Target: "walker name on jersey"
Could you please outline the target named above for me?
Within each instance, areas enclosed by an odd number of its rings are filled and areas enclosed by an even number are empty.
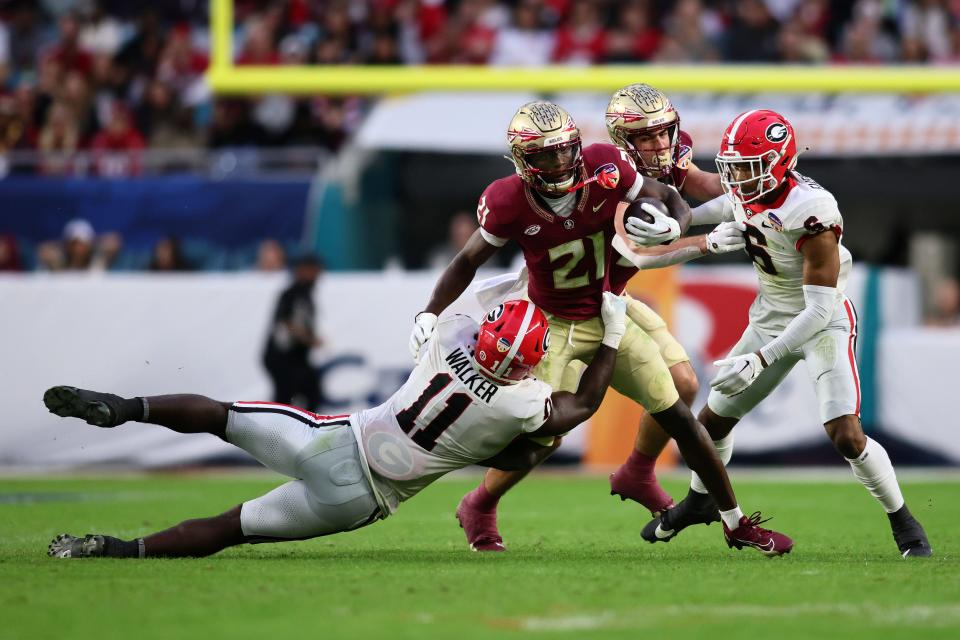
[[[463,384],[468,389],[480,400],[488,404],[492,401],[498,390],[498,386],[477,373],[470,363],[470,357],[459,347],[444,358],[451,370]]]

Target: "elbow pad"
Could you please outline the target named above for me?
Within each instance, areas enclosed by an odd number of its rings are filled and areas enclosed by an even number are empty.
[[[799,314],[787,325],[782,334],[759,350],[768,366],[777,360],[798,349],[826,326],[832,317],[837,303],[838,293],[836,288],[813,285],[803,285],[803,292],[806,305],[803,311]]]

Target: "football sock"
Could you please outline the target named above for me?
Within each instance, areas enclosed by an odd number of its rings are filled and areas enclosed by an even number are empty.
[[[894,512],[888,512],[888,518],[892,526],[901,526],[915,522],[915,519],[905,503],[900,509]]]
[[[111,536],[104,536],[104,546],[103,557],[128,558],[140,558],[144,557],[144,552],[143,539],[141,538],[129,541],[125,541]]]
[[[129,421],[140,422],[145,420],[145,410],[146,404],[144,399],[139,397],[122,399],[118,409],[117,423],[121,424]]]
[[[486,489],[485,484],[481,480],[481,484],[469,494],[469,500],[472,505],[479,510],[484,511],[491,511],[495,510],[498,504],[500,497],[492,494]]]
[[[719,511],[720,515],[723,522],[730,531],[737,529],[743,514],[739,506],[737,506],[732,509],[727,511]]]
[[[878,443],[867,436],[867,444],[863,451],[858,457],[853,459],[847,458],[855,476],[876,499],[880,502],[887,513],[894,513],[904,506],[904,499],[897,481],[894,469],[886,450]]]
[[[654,474],[657,456],[649,456],[634,449],[624,463],[624,465],[631,473],[641,477],[655,479]]]
[[[722,439],[713,441],[716,450],[723,465],[726,466],[732,458],[734,439],[732,430]],[[709,492],[696,472],[691,472],[691,477],[690,488],[703,495]]]

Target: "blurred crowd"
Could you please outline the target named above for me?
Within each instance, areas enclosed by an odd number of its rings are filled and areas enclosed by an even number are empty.
[[[633,62],[696,63],[700,62],[883,63],[912,62],[949,63],[960,61],[960,3],[955,0],[409,0],[234,0],[236,64],[245,65],[341,64],[480,64],[532,66],[553,63],[576,65]],[[361,98],[262,96],[245,99],[214,99],[204,81],[209,49],[208,0],[158,0],[147,3],[118,0],[0,0],[0,177],[9,171],[8,151],[36,151],[41,158],[28,169],[45,174],[135,175],[143,171],[141,151],[147,147],[174,169],[185,161],[175,153],[207,148],[295,145],[339,148],[358,125],[365,105]]]
[[[192,239],[183,240],[175,236],[161,236],[149,251],[135,251],[124,246],[123,236],[115,232],[97,232],[88,220],[79,217],[65,224],[60,237],[42,242],[32,249],[29,257],[25,255],[16,237],[10,234],[0,234],[0,272],[19,272],[29,270],[52,272],[83,272],[96,273],[111,270],[144,270],[152,272],[187,272],[203,270],[253,270],[261,272],[277,272],[287,269],[290,255],[296,252],[296,246],[284,244],[273,238],[262,239],[254,246],[232,252]]]

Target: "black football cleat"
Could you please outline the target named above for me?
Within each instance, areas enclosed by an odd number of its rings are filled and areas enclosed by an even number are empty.
[[[641,537],[648,542],[652,543],[661,542],[668,542],[685,528],[697,524],[708,524],[721,521],[718,508],[711,496],[689,489],[687,496],[675,506],[665,511],[658,517],[653,518],[642,530]]]
[[[103,393],[80,389],[70,386],[55,386],[45,392],[43,398],[44,403],[50,412],[62,417],[74,417],[79,418],[92,425],[105,428],[111,428],[120,424],[119,418],[122,398],[113,394]]]
[[[100,557],[104,555],[105,543],[105,537],[101,535],[89,534],[82,538],[68,534],[60,534],[48,545],[48,556],[56,558],[75,558]]]
[[[894,539],[903,558],[928,557],[932,556],[933,552],[925,532],[921,525],[904,505],[901,509],[896,512],[888,514]]]

